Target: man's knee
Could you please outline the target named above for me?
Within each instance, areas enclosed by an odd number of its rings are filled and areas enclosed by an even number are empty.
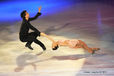
[[[24,39],[20,39],[21,42],[28,42]]]

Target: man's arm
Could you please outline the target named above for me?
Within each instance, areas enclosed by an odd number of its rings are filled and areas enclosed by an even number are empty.
[[[38,13],[36,14],[37,15],[31,18],[29,18],[29,21],[31,21],[36,19],[41,15],[40,10],[41,12],[41,6],[37,9],[39,9]]]

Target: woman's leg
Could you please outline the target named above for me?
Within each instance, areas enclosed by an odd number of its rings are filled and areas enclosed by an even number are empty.
[[[79,43],[82,47],[83,48],[89,52],[90,53],[94,54],[95,52],[96,51],[101,49],[99,48],[91,48],[86,45],[86,43],[80,40],[79,39]]]

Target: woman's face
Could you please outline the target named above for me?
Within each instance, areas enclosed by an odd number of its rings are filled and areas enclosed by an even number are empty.
[[[25,18],[29,18],[29,13],[27,12],[24,13],[26,14]]]
[[[52,48],[54,48],[59,44],[56,42],[54,43],[52,43]]]

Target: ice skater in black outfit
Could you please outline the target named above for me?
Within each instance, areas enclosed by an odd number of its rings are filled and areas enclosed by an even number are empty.
[[[41,8],[40,6],[39,11],[36,15],[35,17],[29,18],[29,13],[25,10],[21,12],[21,18],[23,19],[22,24],[20,30],[19,37],[22,42],[27,42],[25,46],[32,50],[34,49],[31,47],[32,42],[34,42],[42,47],[43,50],[46,50],[46,47],[45,46],[41,41],[37,40],[37,36],[45,36],[46,37],[54,43],[55,43],[56,46],[56,44],[54,40],[44,33],[41,32],[31,25],[30,21],[37,19],[41,14],[40,12]],[[33,30],[35,32],[30,32],[29,34],[29,29]]]

